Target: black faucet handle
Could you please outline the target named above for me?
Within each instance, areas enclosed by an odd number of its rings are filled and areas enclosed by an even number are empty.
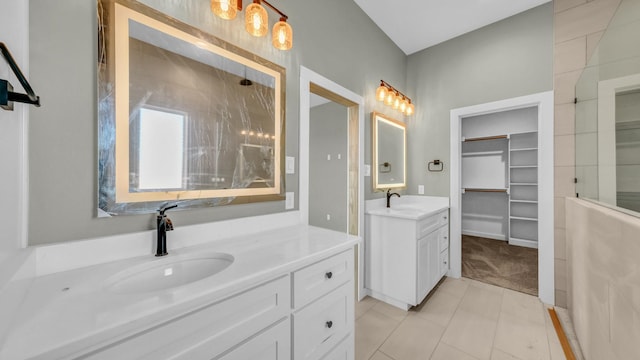
[[[164,217],[165,225],[165,231],[170,231],[174,230],[174,227],[171,220],[165,215]]]
[[[158,210],[160,216],[163,216],[167,210],[169,210],[178,207],[178,205],[177,204],[170,206],[166,206],[166,204],[162,206]]]

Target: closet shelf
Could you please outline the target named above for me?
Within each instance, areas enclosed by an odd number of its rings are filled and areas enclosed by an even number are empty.
[[[493,136],[480,137],[470,138],[463,138],[462,141],[465,142],[481,141],[496,140],[508,139],[508,135],[497,135]]]
[[[535,183],[512,183],[509,185],[516,186],[536,186],[539,184]]]
[[[539,166],[535,165],[513,165],[509,167],[513,169],[524,168],[536,168]]]
[[[518,238],[514,237],[510,237],[509,240],[509,244],[526,247],[533,248],[538,248],[538,241],[536,240]]]
[[[467,152],[460,154],[463,156],[476,156],[495,155],[500,155],[504,154],[504,151],[496,150],[494,151],[485,151],[471,152]]]
[[[537,148],[511,148],[510,151],[514,152],[519,151],[537,151]]]
[[[488,192],[503,193],[507,193],[507,189],[505,188],[462,188],[463,192]]]
[[[539,220],[536,218],[526,217],[514,216],[510,216],[510,219],[515,220],[532,221],[536,222]]]
[[[524,200],[514,199],[510,199],[510,202],[517,203],[525,203],[532,204],[536,204],[539,202],[536,200]]]

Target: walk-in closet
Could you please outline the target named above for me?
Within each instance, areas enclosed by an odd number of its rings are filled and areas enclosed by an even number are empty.
[[[538,107],[524,108],[468,117],[461,119],[461,142],[462,255],[463,275],[517,290],[537,294],[538,200]]]

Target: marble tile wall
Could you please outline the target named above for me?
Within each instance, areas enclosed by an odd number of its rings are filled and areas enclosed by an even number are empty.
[[[569,311],[585,359],[601,359],[616,360],[640,358],[640,347],[637,341],[640,337],[640,253],[640,219],[584,200],[574,198],[565,200],[567,224],[566,230],[568,275],[571,279],[567,286]]]
[[[554,80],[555,102],[555,136],[554,140],[555,152],[554,172],[555,198],[555,282],[555,300],[557,306],[567,307],[567,287],[571,282],[567,272],[567,261],[565,248],[566,236],[565,202],[567,197],[571,198],[575,197],[575,188],[574,179],[576,175],[575,160],[575,144],[576,140],[575,117],[576,107],[573,102],[575,97],[575,86],[598,43],[619,5],[621,0],[554,0]]]

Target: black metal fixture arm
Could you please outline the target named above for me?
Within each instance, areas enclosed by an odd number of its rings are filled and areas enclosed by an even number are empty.
[[[6,110],[13,110],[13,106],[12,102],[20,102],[34,105],[38,107],[40,106],[40,98],[36,95],[31,86],[20,69],[6,46],[3,42],[0,42],[0,51],[27,94],[22,94],[13,92],[13,86],[6,80],[0,79],[0,106]]]

